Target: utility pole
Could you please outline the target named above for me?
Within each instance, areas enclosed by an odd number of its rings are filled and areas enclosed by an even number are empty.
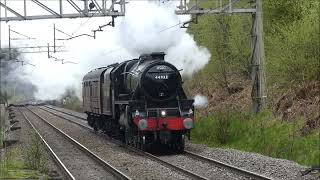
[[[5,101],[5,105],[6,103],[8,106],[8,101],[7,88],[8,90],[7,82],[7,78],[4,79],[5,93],[4,97]],[[10,31],[11,33],[10,24],[9,27],[9,52],[8,50],[9,56],[9,61],[10,61],[12,56],[11,55],[11,42],[10,44],[11,40],[11,35]]]
[[[9,52],[9,59],[10,61],[12,56],[11,55],[11,29],[9,24],[8,32],[9,30],[8,34],[9,40],[9,49],[8,54]]]
[[[53,40],[54,46],[53,44],[54,48],[54,53],[56,53],[56,35],[55,28],[56,30],[55,25],[54,23],[54,42]],[[49,51],[48,52],[49,54]]]
[[[251,16],[253,16],[252,35],[252,81],[253,85],[252,92],[252,109],[253,113],[257,113],[259,112],[265,107],[266,103],[266,88],[265,65],[265,57],[263,37],[263,30],[262,1],[260,0],[256,0],[256,13]]]
[[[17,51],[22,54],[29,53],[38,53],[55,52],[53,53],[60,52],[66,52],[66,50],[62,48],[66,48],[63,46],[56,45],[56,38],[54,38],[54,46],[39,45],[37,46],[26,46],[14,47],[15,50],[19,50]],[[9,60],[13,59],[12,58],[12,42],[16,40],[36,40],[36,38],[33,38],[16,31],[11,28],[11,26],[8,26],[9,31],[8,32],[8,43],[9,47],[1,49],[6,50],[6,53],[8,53]],[[12,33],[13,33],[22,37],[24,38],[20,38],[12,37]],[[55,33],[54,31],[54,35],[55,37]],[[52,49],[52,50],[49,49],[53,48]],[[49,48],[48,50],[46,49]]]

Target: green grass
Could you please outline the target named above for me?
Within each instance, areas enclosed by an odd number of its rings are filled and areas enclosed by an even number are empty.
[[[1,126],[0,128],[0,150],[2,148],[3,142],[3,130]]]
[[[0,106],[0,147],[1,149],[3,144],[4,132],[5,129],[4,124],[6,123],[4,123],[6,119],[6,114],[4,110],[4,106]]]
[[[0,179],[39,179],[40,176],[46,178],[47,178],[47,174],[48,170],[46,164],[46,160],[44,156],[44,150],[38,137],[34,132],[30,132],[32,136],[32,141],[30,146],[24,147],[19,146],[15,147],[11,147],[6,149],[5,157],[0,161]],[[0,112],[1,110],[1,124],[2,126],[6,117],[6,113],[4,112],[4,108],[1,107]],[[0,130],[1,130],[0,143],[2,148],[3,132],[4,129],[1,125]]]
[[[266,60],[265,65],[268,93],[268,105],[273,106],[283,93],[302,86],[307,82],[319,81],[320,77],[319,66],[319,38],[314,38],[319,36],[319,1],[314,0],[306,1],[293,0],[289,1],[268,0],[263,2],[264,43]],[[214,147],[223,147],[255,152],[278,158],[290,159],[304,165],[320,165],[319,138],[320,132],[319,128],[304,136],[300,135],[300,130],[305,122],[304,118],[293,119],[289,122],[285,122],[273,116],[272,112],[264,112],[254,116],[242,113],[232,112],[211,112],[212,114],[207,117],[200,118],[191,134],[194,142],[207,144]],[[205,67],[187,80],[184,85],[186,91],[190,94],[200,93],[208,97],[212,96],[219,96],[219,89],[227,90],[224,84],[240,83],[251,78],[250,74],[252,65],[250,60],[251,56],[251,31],[252,19],[250,15],[238,15],[234,14],[229,16],[223,15],[201,15],[198,19],[198,24],[191,23],[188,29],[188,33],[192,34],[198,45],[206,47],[211,52],[211,59]],[[215,7],[215,2],[209,1],[200,5],[203,8]],[[223,104],[215,105],[222,109]],[[244,106],[250,106],[250,104],[240,104]],[[238,101],[233,103],[237,105]]]
[[[196,143],[203,143],[213,147],[232,148],[251,152],[255,152],[270,156],[272,157],[281,158],[292,160],[300,164],[310,166],[320,165],[320,150],[319,152],[320,142],[319,137],[320,133],[319,129],[313,131],[309,134],[305,136],[301,135],[299,130],[303,125],[303,119],[297,119],[291,122],[281,122],[280,120],[273,117],[272,113],[266,112],[261,113],[255,116],[251,116],[233,112],[223,112],[221,113],[213,114],[200,120],[196,123],[195,128],[192,132],[192,141]],[[221,121],[227,121],[227,123],[221,123]]]
[[[6,153],[6,157],[1,161],[0,162],[1,171],[0,175],[0,179],[38,179],[41,174],[36,170],[29,170],[24,161],[18,158],[22,152],[21,151],[19,148],[15,148]]]

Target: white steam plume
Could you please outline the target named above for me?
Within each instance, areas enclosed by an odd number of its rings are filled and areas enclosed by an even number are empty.
[[[210,60],[210,53],[205,47],[198,47],[192,36],[187,33],[185,29],[179,28],[181,26],[182,22],[187,20],[186,17],[180,17],[175,14],[176,3],[166,3],[160,6],[156,3],[148,2],[139,2],[128,9],[126,16],[120,27],[119,39],[121,44],[128,49],[131,53],[138,54],[163,51],[167,54],[165,60],[173,64],[179,69],[183,69],[183,75],[191,75],[202,68]]]
[[[204,108],[208,106],[208,101],[207,97],[204,96],[200,94],[197,94],[194,98],[194,106],[197,108]]]
[[[39,55],[26,55],[26,59],[31,63],[36,65],[36,67],[28,67],[27,71],[32,73],[28,77],[38,88],[37,98],[41,99],[56,98],[63,93],[66,87],[73,86],[77,88],[78,95],[81,96],[81,85],[82,77],[89,71],[95,68],[138,57],[141,53],[160,52],[166,52],[166,61],[173,64],[179,69],[183,69],[183,74],[190,76],[195,72],[203,68],[210,58],[210,53],[206,48],[198,46],[191,35],[186,32],[186,29],[179,28],[183,22],[189,20],[190,16],[177,16],[174,12],[178,2],[173,2],[157,3],[146,1],[130,1],[126,8],[127,12],[125,17],[119,17],[115,19],[116,27],[106,27],[103,32],[98,32],[96,40],[85,37],[77,38],[66,42],[69,53],[62,53],[50,54],[56,57],[65,59],[65,61],[72,61],[79,64],[62,64],[52,59],[47,59],[47,54]],[[17,30],[23,29],[23,33],[31,37],[36,37],[42,40],[43,43],[52,42],[52,35],[53,23],[60,29],[69,34],[79,35],[84,33],[88,34],[94,29],[101,25],[109,22],[109,18],[100,18],[64,20],[45,20],[22,22],[17,23],[13,22],[8,22]],[[58,38],[64,38],[63,34],[57,34]],[[5,34],[0,37],[7,37]],[[4,28],[2,32],[7,32]],[[59,46],[63,43],[59,41]],[[28,44],[33,46],[36,44]]]

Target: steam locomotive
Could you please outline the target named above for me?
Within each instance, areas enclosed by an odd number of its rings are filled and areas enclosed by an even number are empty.
[[[87,116],[88,124],[96,130],[101,130],[111,136],[120,138],[127,144],[143,150],[147,150],[155,145],[165,146],[179,152],[184,151],[185,141],[185,137],[190,138],[190,131],[193,127],[194,121],[194,114],[193,99],[188,99],[182,87],[182,79],[179,70],[174,66],[164,60],[165,54],[163,53],[142,54],[138,59],[129,60],[121,63],[112,64],[106,67],[102,67],[91,71],[84,76],[82,84],[83,108]]]

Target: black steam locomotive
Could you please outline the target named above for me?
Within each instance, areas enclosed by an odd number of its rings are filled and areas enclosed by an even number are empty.
[[[154,53],[142,55],[137,59],[130,60],[120,63],[112,64],[106,67],[95,69],[86,74],[83,79],[83,109],[88,116],[87,120],[89,125],[96,130],[101,130],[112,136],[120,138],[128,144],[141,149],[145,150],[155,144],[165,145],[177,151],[183,151],[186,136],[190,138],[190,131],[193,127],[194,121],[194,114],[193,99],[187,99],[186,95],[182,87],[182,79],[180,74],[176,67],[169,63],[164,61],[165,53]]]

